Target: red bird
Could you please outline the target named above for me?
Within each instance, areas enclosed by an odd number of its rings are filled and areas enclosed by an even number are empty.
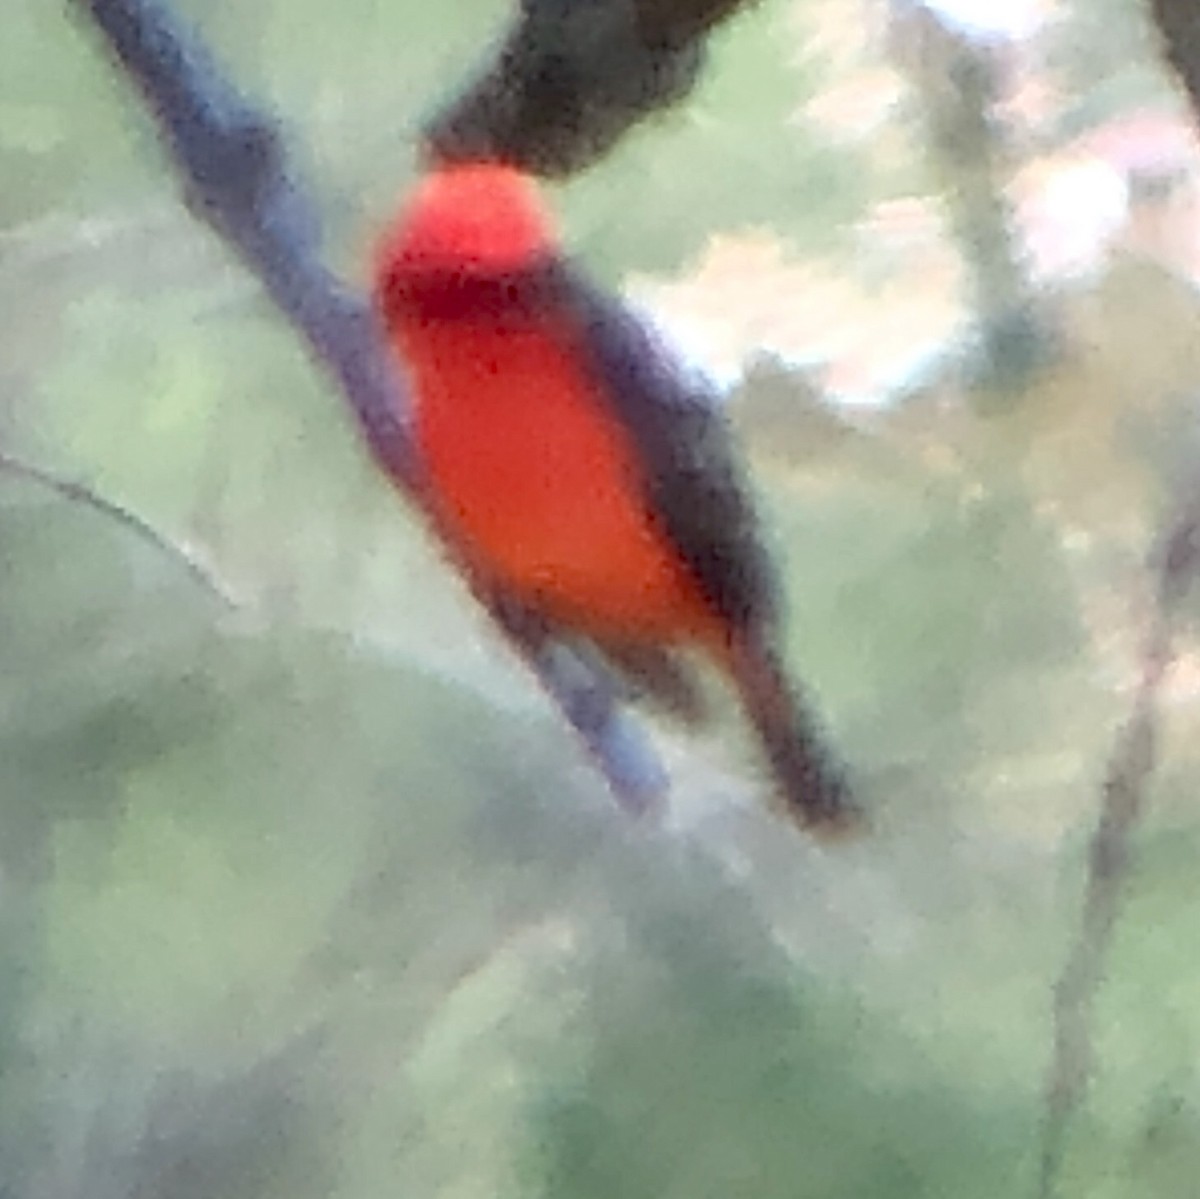
[[[555,230],[530,178],[495,162],[439,166],[426,176],[378,247],[375,300],[413,385],[416,435],[445,531],[502,603],[531,615],[557,634],[586,639],[633,681],[684,708],[695,695],[683,650],[704,650],[730,677],[763,744],[791,813],[805,825],[841,825],[854,813],[839,769],[782,669],[778,646],[780,623],[774,575],[714,397],[625,306],[584,279],[558,251]]]

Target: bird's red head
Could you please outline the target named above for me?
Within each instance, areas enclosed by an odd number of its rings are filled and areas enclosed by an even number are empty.
[[[493,162],[438,166],[423,179],[381,241],[377,254],[378,271],[394,283],[447,274],[471,277],[507,274],[534,265],[552,254],[557,232],[532,179],[514,168]]]

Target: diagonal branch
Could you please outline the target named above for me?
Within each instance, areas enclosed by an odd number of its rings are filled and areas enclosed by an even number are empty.
[[[555,177],[573,174],[603,157],[636,123],[684,98],[696,84],[704,65],[706,33],[754,0],[530,0],[522,0],[506,38],[492,51],[477,77],[424,124],[424,141],[438,157],[454,159],[501,158],[536,174]]]
[[[379,463],[438,528],[409,430],[407,399],[368,303],[334,276],[323,261],[317,214],[288,161],[278,123],[247,101],[224,76],[201,40],[158,0],[70,0],[102,33],[112,57],[138,90],[178,171],[188,207],[229,245],[256,276],[317,361],[335,380]],[[610,686],[582,664],[544,651],[544,645],[496,611],[473,578],[474,589],[575,729],[620,801],[640,811],[665,788],[665,772],[636,723],[620,710]]]

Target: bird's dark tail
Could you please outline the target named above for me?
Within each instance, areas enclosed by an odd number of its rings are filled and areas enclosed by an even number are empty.
[[[776,778],[789,814],[801,825],[815,832],[850,832],[862,825],[862,813],[853,800],[841,761],[829,743],[798,685],[788,679],[776,650],[762,637],[739,637],[729,649],[729,669],[748,716],[757,733]]]

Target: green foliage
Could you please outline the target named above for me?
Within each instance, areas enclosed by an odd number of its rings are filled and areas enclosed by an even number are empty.
[[[775,508],[790,567],[797,661],[806,663],[834,707],[861,757],[878,765],[906,760],[927,775],[960,784],[962,773],[1011,756],[1037,753],[1039,740],[1060,738],[1063,725],[1046,726],[1045,709],[1053,705],[1067,719],[1072,708],[1091,707],[1089,665],[1078,625],[1074,594],[1054,535],[1034,519],[1028,499],[1009,483],[965,494],[959,478],[929,483],[920,491],[909,480],[850,477],[832,487],[798,489],[788,506]]]
[[[219,1110],[227,1100],[283,1130],[269,1152],[271,1177],[305,1149],[304,1102],[289,1093],[311,1085],[313,1045],[340,1004],[353,1008],[376,990],[401,1000],[391,1036],[415,1036],[430,1009],[509,924],[537,913],[556,874],[575,860],[581,835],[568,795],[544,797],[562,806],[536,853],[518,830],[537,777],[551,770],[570,794],[572,754],[543,715],[517,724],[494,716],[478,697],[338,636],[289,629],[240,631],[166,563],[90,514],[40,502],[9,502],[0,515],[7,567],[3,620],[23,635],[5,642],[0,707],[6,714],[2,773],[3,876],[15,902],[6,906],[5,959],[16,963],[3,1026],[8,1054],[19,1069],[0,1071],[1,1154],[16,1194],[33,1194],[46,1170],[66,1178],[144,1176],[145,1193],[178,1193],[163,1180],[196,1152],[219,1193],[276,1193],[223,1177],[258,1177],[264,1163],[237,1139],[259,1135]],[[492,803],[516,810],[505,839],[496,837]],[[115,1069],[115,1116],[101,1083]],[[453,754],[444,751],[451,728],[458,728]],[[31,1123],[46,1136],[28,1140]]]
[[[739,17],[713,40],[711,69],[690,104],[633,132],[609,159],[568,188],[564,199],[569,230],[593,264],[615,282],[625,270],[670,270],[697,253],[709,231],[769,226],[810,252],[827,252],[837,245],[847,224],[860,215],[870,194],[873,170],[864,152],[813,137],[795,117],[802,104],[828,76],[821,62],[799,56],[796,12],[776,3]]]
[[[229,614],[170,560],[96,513],[0,474],[0,1195],[4,1198],[502,1196],[1011,1196],[1026,1184],[1034,1149],[1053,980],[1075,915],[1082,832],[1117,704],[1098,680],[1062,547],[997,457],[983,480],[854,466],[778,483],[767,500],[793,606],[791,653],[857,768],[877,826],[861,845],[821,850],[763,813],[751,781],[708,770],[730,729],[670,749],[679,775],[675,813],[664,827],[622,819],[525,675],[500,651],[395,496],[376,476],[338,404],[223,251],[183,215],[137,106],[60,7],[11,4],[0,45],[0,374],[4,446],[88,480],[174,534],[202,543],[244,606]],[[826,68],[797,54],[787,5],[751,10],[714,43],[713,70],[691,106],[648,127],[561,196],[571,239],[607,275],[680,263],[714,230],[768,222],[803,247],[832,244],[876,183],[855,150],[816,144],[789,120]],[[190,3],[183,5],[245,81],[302,132],[338,253],[358,273],[367,240],[411,169],[411,129],[504,19],[501,5]],[[1196,969],[1185,959],[1196,899],[1189,770],[1173,764],[1174,828],[1152,829],[1097,1018],[1104,1076],[1070,1147],[1067,1195],[1185,1195],[1195,1174]]]
[[[959,1079],[940,1078],[867,994],[831,987],[789,963],[772,947],[745,896],[729,888],[714,889],[697,862],[677,872],[672,902],[625,914],[628,924],[597,952],[579,1024],[580,1061],[540,1105],[544,1195],[711,1196],[734,1193],[773,1196],[999,1194],[1018,1145],[1022,1119],[1011,1098],[984,1095],[962,1105]]]

